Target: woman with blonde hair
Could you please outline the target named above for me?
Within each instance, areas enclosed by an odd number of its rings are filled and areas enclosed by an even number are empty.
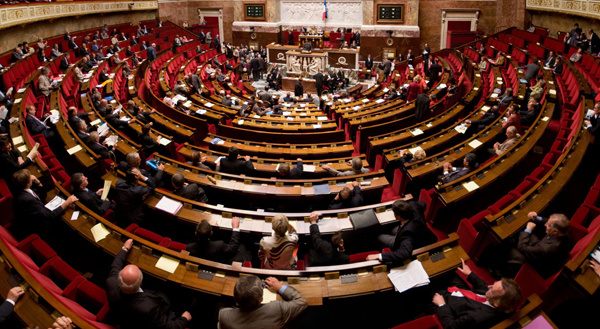
[[[298,236],[294,227],[290,225],[287,217],[281,213],[274,216],[272,223],[273,233],[270,237],[263,237],[261,241],[258,255],[265,269],[269,269],[292,270],[296,268],[296,261],[294,257],[294,251],[298,240]]]

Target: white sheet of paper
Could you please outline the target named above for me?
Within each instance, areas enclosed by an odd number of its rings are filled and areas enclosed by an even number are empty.
[[[327,116],[319,116],[318,119],[318,121],[326,121],[328,120]]]
[[[101,198],[102,200],[106,200],[111,187],[112,181],[110,180],[105,180],[104,183],[103,190],[103,194],[102,192]]]
[[[397,292],[403,292],[412,288],[429,284],[429,277],[427,273],[424,269],[422,265],[418,260],[415,260],[404,266],[391,269],[388,277],[393,284]]]
[[[471,182],[464,183],[462,184],[465,189],[469,192],[471,192],[479,188],[478,184],[473,181],[469,181]]]
[[[303,171],[306,172],[315,172],[316,168],[316,166],[312,165],[303,165]]]
[[[179,264],[179,260],[166,255],[162,255],[157,262],[155,266],[155,267],[163,270],[168,272],[172,274],[175,273],[176,270]]]
[[[415,136],[417,136],[423,134],[423,131],[417,128],[418,129],[414,129],[411,133]]]
[[[72,213],[71,220],[73,221],[78,219],[80,212],[81,211],[75,211]]]
[[[205,106],[209,108],[211,108],[215,105],[214,104],[210,102],[206,102],[208,103],[205,103]]]
[[[472,147],[474,149],[475,149],[482,145],[482,143],[476,139],[472,141],[468,144],[468,145]]]
[[[422,150],[423,150],[420,146],[416,146],[418,147],[411,148],[410,147],[409,152],[414,155],[417,151]]]
[[[27,151],[28,150],[26,145],[24,144],[18,147],[17,148],[18,151],[22,153]]]
[[[91,228],[91,232],[94,238],[95,242],[98,242],[102,240],[111,233],[107,230],[102,223],[99,223],[97,224]]]
[[[277,294],[272,292],[265,287],[263,290],[263,298],[261,303],[263,304],[267,304],[271,302],[276,300]]]
[[[70,154],[68,155],[72,155],[77,152],[82,150],[82,147],[79,145],[77,145],[73,147],[67,150],[67,152]]]
[[[52,211],[56,209],[62,205],[65,201],[64,199],[63,199],[59,196],[55,196],[52,200],[45,205],[46,208]]]
[[[168,198],[165,196],[163,196],[160,201],[156,204],[156,208],[158,209],[174,215],[181,209],[183,205],[182,203],[172,199]]]
[[[24,143],[24,140],[22,136],[18,136],[14,138],[13,139],[13,143],[14,145],[18,145]]]
[[[389,222],[395,221],[396,219],[394,215],[393,211],[389,210],[384,212],[378,213],[376,215],[378,220],[381,224]]]
[[[167,138],[163,138],[165,137],[161,138],[160,142],[159,143],[160,145],[167,146],[170,142],[171,144],[171,140]]]
[[[314,126],[313,124],[313,128],[318,129],[322,127],[323,126],[315,124]]]

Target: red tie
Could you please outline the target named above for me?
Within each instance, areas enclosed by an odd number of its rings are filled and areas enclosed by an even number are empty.
[[[469,290],[463,289],[461,289],[457,287],[450,287],[446,290],[451,293],[458,291],[458,292],[462,293],[463,296],[468,298],[479,302],[484,303],[488,301],[488,299],[484,297],[482,297],[473,292]]]
[[[40,200],[39,196],[32,190],[33,195],[39,200]]]

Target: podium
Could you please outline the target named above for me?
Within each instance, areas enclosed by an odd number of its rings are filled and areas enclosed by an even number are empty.
[[[299,36],[300,46],[304,45],[305,41],[311,42],[313,49],[316,48],[322,48],[323,46],[323,36],[319,35],[301,35]]]

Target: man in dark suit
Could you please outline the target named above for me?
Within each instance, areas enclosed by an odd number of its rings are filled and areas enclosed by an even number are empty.
[[[436,59],[434,59],[432,64],[429,68],[429,75],[428,87],[431,89],[440,78],[440,73],[444,72],[443,71],[443,67],[438,63],[440,62]]]
[[[358,207],[363,205],[363,198],[361,190],[358,182],[354,181],[352,184],[352,190],[347,186],[344,187],[329,204],[329,210],[338,209]]]
[[[204,44],[206,39],[206,35],[202,29],[199,34],[199,39],[202,44]]]
[[[543,65],[544,67],[553,68],[555,67],[556,61],[556,56],[554,52],[555,51],[550,51],[546,60]]]
[[[127,171],[125,180],[118,179],[115,187],[116,193],[115,201],[116,205],[115,209],[115,213],[117,220],[117,224],[122,227],[126,227],[132,223],[141,224],[144,220],[144,205],[143,198],[153,190],[147,186],[142,186],[137,183],[147,177],[142,175],[139,169],[134,168]]]
[[[27,156],[25,160],[23,160],[23,157],[20,152],[13,150],[11,141],[8,136],[0,136],[0,178],[4,179],[10,186],[11,179],[13,174],[18,171],[26,168],[33,163],[33,159],[34,159],[38,156],[38,152],[30,152]]]
[[[49,142],[54,136],[54,133],[50,127],[36,117],[35,114],[36,111],[35,106],[31,105],[26,106],[27,114],[25,121],[27,128],[32,135],[42,134]]]
[[[526,225],[526,229],[519,233],[517,242],[508,244],[504,243],[487,248],[481,257],[481,264],[489,267],[492,274],[498,277],[514,277],[525,262],[529,263],[544,279],[551,276],[560,270],[569,256],[569,252],[572,248],[572,243],[568,237],[569,220],[564,214],[553,214],[548,218],[543,218],[535,212],[531,212],[527,214],[531,221]],[[543,222],[545,229],[537,226]]]
[[[341,232],[336,232],[331,238],[331,242],[328,241],[322,238],[317,222],[319,218],[319,214],[316,211],[310,214],[310,231],[312,243],[312,247],[309,251],[309,266],[324,266],[344,264],[348,264],[350,260],[348,255],[344,253],[345,250]]]
[[[387,76],[391,73],[391,67],[392,63],[390,59],[388,58],[387,60],[386,58],[382,65],[383,75],[384,76],[383,78],[385,82],[387,80]]]
[[[519,69],[525,69],[526,71],[524,78],[527,82],[527,84],[538,75],[540,67],[536,64],[536,63],[532,62],[524,66],[519,67]]]
[[[137,36],[132,36],[130,40],[130,46],[134,46],[138,44],[139,43],[136,37]]]
[[[436,307],[438,318],[444,328],[460,329],[465,328],[490,328],[516,311],[521,302],[521,290],[519,286],[514,280],[504,278],[489,285],[473,273],[463,260],[462,266],[457,269],[467,277],[467,281],[472,285],[472,289],[461,279],[457,275],[450,283],[447,289],[440,291],[434,295],[432,302]]]
[[[164,167],[162,163],[157,166],[157,173],[153,176],[149,174],[146,170],[140,168],[141,162],[141,158],[137,152],[131,152],[126,155],[126,160],[120,162],[118,166],[118,170],[125,172],[131,169],[137,169],[141,175],[140,180],[148,185],[148,187],[153,188],[158,185],[162,179]]]
[[[109,146],[104,144],[107,142],[102,142],[100,141],[100,137],[97,131],[93,131],[89,133],[87,145],[93,152],[102,157],[102,159],[109,159],[110,157],[110,153],[113,149],[113,146]]]
[[[0,305],[0,325],[12,314],[13,308],[20,296],[24,294],[24,290],[19,286],[9,289],[6,300]]]
[[[298,79],[295,84],[294,91],[294,95],[297,97],[302,97],[304,92],[302,83],[301,83],[300,79]]]
[[[201,81],[198,75],[196,74],[192,73],[184,76],[184,79],[187,84],[193,87],[193,91],[196,93],[201,94],[202,90],[202,86]]]
[[[37,234],[47,233],[51,228],[56,227],[54,221],[64,213],[65,209],[78,200],[76,196],[72,195],[58,207],[52,210],[45,207],[45,200],[46,194],[40,181],[26,169],[21,169],[13,174],[12,178],[15,189],[13,194],[14,202],[15,218],[14,227],[16,235],[24,237],[32,233],[39,233]]]
[[[520,111],[521,119],[521,126],[526,126],[528,127],[532,125],[537,117],[538,117],[541,107],[540,105],[535,99],[531,98],[527,105],[527,110],[523,111]]]
[[[215,49],[220,53],[221,51],[221,45],[219,35],[217,34],[213,41]]]
[[[482,117],[478,120],[465,120],[465,123],[470,124],[465,133],[466,136],[469,136],[484,129],[495,121],[500,116],[499,109],[499,105],[493,105],[490,110],[486,112],[482,112]]]
[[[258,59],[259,58],[255,57],[250,61],[250,65],[252,72],[252,76],[255,81],[258,81],[259,79],[259,64]]]
[[[507,106],[512,102],[514,98],[513,93],[513,89],[511,88],[507,88],[504,94],[499,96],[496,100],[497,101],[499,106]]]
[[[368,70],[372,70],[373,64],[373,59],[371,58],[371,54],[368,54],[368,56],[366,60],[365,61],[365,68]]]
[[[422,53],[423,66],[425,75],[429,76],[430,64],[430,56],[431,52],[430,48],[426,42],[424,45],[424,49]]]
[[[312,50],[312,43],[310,41],[306,41],[303,46],[303,51],[311,52]]]
[[[426,119],[432,112],[430,108],[430,104],[438,99],[437,98],[436,94],[430,94],[429,96],[425,94],[418,94],[415,103],[415,119],[420,122]]]
[[[473,153],[468,153],[463,160],[464,167],[460,168],[455,168],[448,162],[444,163],[443,167],[444,171],[441,181],[445,184],[451,182],[460,178],[466,175],[478,167],[477,156]]]
[[[174,189],[172,193],[178,196],[192,200],[207,203],[208,199],[204,190],[195,183],[190,184],[186,183],[182,174],[177,173],[172,177],[171,182]]]
[[[591,52],[595,55],[599,53],[600,51],[600,37],[592,30],[594,29],[590,29],[589,32],[588,38],[589,42],[589,48]]]
[[[65,72],[69,67],[70,63],[69,65],[68,57],[70,56],[64,56],[60,61],[59,67],[61,71]]]
[[[384,263],[390,263],[394,265],[399,265],[411,257],[414,249],[420,248],[436,242],[437,238],[429,229],[426,224],[424,218],[424,212],[426,208],[426,204],[422,201],[418,202],[412,201],[396,200],[391,207],[395,217],[401,224],[394,228],[390,234],[382,234],[378,237],[379,243],[393,251],[387,253],[368,255],[367,260],[378,260]]]
[[[81,173],[76,173],[71,176],[71,185],[73,190],[73,194],[78,198],[80,202],[91,210],[98,215],[102,216],[110,209],[114,209],[116,205],[109,200],[102,200],[100,197],[104,191],[103,187],[95,192],[91,191],[87,188],[88,184],[88,178]]]
[[[230,146],[227,157],[221,159],[217,164],[217,171],[236,175],[243,174],[248,174],[254,170],[254,166],[250,160],[250,156],[246,156],[242,159],[238,159],[239,153],[239,149],[235,146]]]
[[[121,251],[117,255],[111,265],[109,274],[106,281],[106,291],[111,311],[114,316],[121,329],[147,328],[157,328],[184,329],[192,318],[189,312],[185,312],[179,317],[170,309],[170,305],[167,298],[163,294],[141,290],[142,278],[142,274],[140,270],[137,266],[132,264],[125,266],[128,254],[133,246],[133,240],[129,239],[124,244]]]
[[[232,218],[232,231],[229,243],[226,243],[222,240],[211,240],[212,234],[212,226],[204,219],[197,225],[195,233],[197,241],[191,243],[186,246],[186,250],[193,256],[225,264],[230,264],[234,261],[238,262],[242,262],[250,260],[251,256],[243,244],[240,243],[240,232],[239,228],[240,220],[237,216]]]
[[[584,121],[586,128],[592,135],[597,136],[600,134],[600,103],[596,103],[594,106],[594,114],[588,119]]]
[[[287,163],[281,163],[280,162],[278,171],[280,176],[284,178],[294,179],[301,178],[303,171],[303,166],[302,159],[298,158],[296,163],[294,167],[290,169],[290,165]]]
[[[147,58],[149,62],[154,61],[152,60],[156,59],[156,54],[155,47],[157,46],[153,42],[151,46],[147,48]]]
[[[315,84],[318,96],[321,97],[321,96],[323,89],[323,75],[321,71],[320,71],[314,76],[315,82]]]

